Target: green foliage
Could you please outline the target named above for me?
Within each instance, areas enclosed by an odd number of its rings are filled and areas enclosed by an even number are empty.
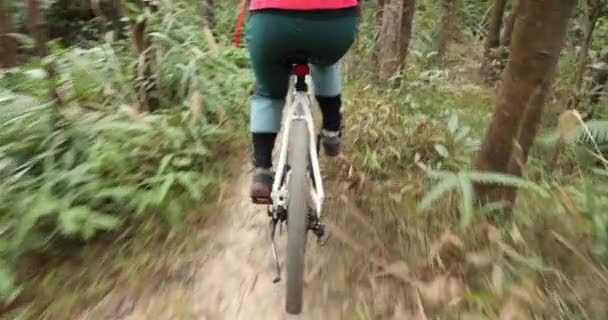
[[[405,80],[401,83],[402,88],[379,91],[369,86],[353,89],[360,93],[348,103],[370,106],[366,108],[352,108],[348,109],[347,130],[352,131],[346,135],[357,147],[354,154],[354,162],[377,179],[390,178],[396,171],[410,173],[418,169],[448,169],[453,170],[468,166],[472,157],[479,147],[480,143],[474,128],[469,125],[470,117],[466,112],[457,112],[466,109],[475,110],[475,116],[483,114],[484,96],[474,88],[469,92],[464,92],[452,86],[447,80],[447,71],[440,69],[432,69],[421,72],[410,80]],[[462,99],[458,103],[448,100],[453,94],[462,95]],[[353,96],[354,92],[348,92],[345,96]]]
[[[223,175],[224,161],[218,161],[240,138],[232,128],[242,125],[245,117],[242,106],[251,77],[242,64],[243,54],[224,47],[216,54],[211,54],[197,24],[198,18],[180,2],[162,8],[161,19],[153,19],[150,24],[155,57],[153,72],[162,96],[162,110],[154,114],[144,115],[136,114],[132,106],[136,99],[133,83],[135,59],[126,40],[117,40],[108,33],[103,42],[88,48],[55,48],[48,59],[55,61],[62,104],[57,109],[47,102],[49,85],[46,73],[38,61],[0,74],[0,98],[0,299],[11,302],[20,293],[15,271],[22,256],[32,252],[41,252],[60,239],[92,240],[100,232],[119,232],[136,222],[158,214],[171,226],[178,227],[190,208],[197,202],[211,199],[217,192],[216,187]],[[201,106],[194,105],[190,98],[197,91],[203,97]]]
[[[473,187],[474,184],[490,184],[521,189],[527,189],[534,192],[540,196],[546,198],[549,196],[548,192],[543,188],[534,183],[518,177],[504,174],[470,171],[451,172],[445,171],[428,171],[428,175],[432,178],[440,180],[427,194],[418,205],[418,210],[422,211],[429,209],[432,203],[454,189],[458,189],[461,195],[460,210],[460,223],[463,228],[467,227],[474,221],[475,213],[475,197]],[[481,210],[486,214],[500,208],[500,204],[491,203]]]
[[[483,296],[449,308],[426,308],[427,317],[453,319],[455,314],[484,319],[496,319],[509,314],[512,296],[507,287],[520,288],[523,283],[542,295],[543,310],[522,308],[522,315],[560,319],[605,319],[605,304],[595,311],[593,298],[604,293],[605,285],[596,283],[596,276],[588,276],[591,267],[605,275],[608,248],[606,178],[605,148],[608,136],[605,114],[594,111],[594,120],[574,130],[573,158],[567,147],[564,156],[552,161],[559,132],[554,133],[550,143],[534,143],[523,178],[472,171],[473,159],[479,146],[479,138],[486,129],[496,104],[495,97],[502,87],[479,88],[477,76],[488,14],[493,1],[464,1],[460,2],[460,22],[444,67],[438,68],[434,62],[434,40],[441,16],[441,1],[418,1],[412,42],[404,71],[390,85],[379,88],[365,72],[373,72],[373,63],[361,63],[361,59],[371,59],[377,50],[373,37],[377,29],[370,11],[364,12],[360,47],[346,68],[353,87],[344,95],[348,100],[346,135],[352,142],[351,172],[357,191],[356,199],[380,239],[370,236],[369,242],[382,242],[378,249],[383,259],[418,265],[418,261],[429,261],[428,271],[441,278],[454,270],[466,270],[462,279],[469,294]],[[555,84],[548,96],[540,130],[545,131],[554,126],[560,113],[566,108],[577,76],[577,65],[583,34],[571,27],[568,44],[562,52]],[[494,183],[519,189],[517,201],[508,220],[497,219],[489,231],[486,223],[479,223],[481,216],[498,214],[505,204],[494,203],[481,207],[477,206],[474,185],[479,182]],[[597,66],[599,52],[606,45],[606,17],[601,17],[596,28],[589,60],[591,67]],[[493,52],[494,64],[490,70],[498,81],[508,59],[508,49],[502,47]],[[472,267],[468,256],[491,255],[491,262],[478,269]],[[597,106],[599,111],[607,104],[604,96]],[[587,71],[583,81],[590,82],[591,74]],[[415,208],[426,214],[411,215]],[[553,234],[563,237],[557,241]]]
[[[603,178],[600,183],[596,183],[589,181],[586,183],[583,195],[578,194],[579,201],[583,200],[585,211],[585,217],[590,221],[592,228],[592,233],[595,238],[594,253],[599,256],[604,258],[608,258],[608,195],[607,191],[608,184],[605,179],[608,175],[608,171],[599,171],[599,173]]]
[[[222,112],[226,114],[242,114],[242,96],[234,95],[234,88],[246,89],[252,84],[252,75],[245,69],[249,66],[247,52],[229,47],[224,47],[217,55],[203,48],[208,47],[201,28],[202,23],[192,8],[180,2],[176,2],[167,7],[161,8],[160,14],[155,14],[152,19],[155,23],[150,35],[156,47],[160,50],[156,57],[155,67],[158,85],[162,93],[160,98],[181,101],[188,99],[193,91],[199,91],[209,93],[204,100],[205,112],[216,117],[220,117]],[[171,14],[161,12],[168,9]]]
[[[550,130],[542,136],[539,142],[545,147],[553,148],[559,139],[564,139],[564,141],[572,151],[578,164],[583,167],[592,166],[597,163],[601,163],[608,164],[602,157],[605,157],[608,151],[608,121],[604,120],[590,120],[583,123],[578,124],[568,132],[563,132],[561,137],[558,129]]]
[[[60,239],[88,241],[101,233],[117,234],[149,217],[162,217],[169,225],[179,226],[191,205],[212,199],[223,176],[223,160],[244,130],[246,93],[252,81],[245,52],[220,45],[220,52],[209,51],[198,9],[202,1],[187,0],[159,2],[158,12],[136,12],[132,18],[148,17],[148,34],[152,42],[151,68],[161,107],[156,114],[140,115],[133,112],[137,100],[134,85],[136,59],[129,40],[104,31],[109,27],[95,19],[91,21],[66,20],[65,1],[46,0],[44,8],[52,12],[49,21],[59,29],[68,29],[77,46],[65,48],[54,42],[49,60],[57,65],[59,90],[63,104],[58,112],[48,103],[48,85],[45,61],[34,61],[20,68],[0,72],[0,298],[12,302],[20,293],[19,259],[31,252],[47,252]],[[479,86],[471,79],[479,66],[478,58],[492,0],[465,0],[460,3],[459,24],[448,66],[439,68],[435,64],[435,42],[441,15],[441,1],[418,0],[414,35],[407,64],[400,77],[389,86],[375,85],[373,55],[380,50],[375,43],[378,30],[371,9],[376,4],[365,2],[359,42],[345,67],[350,82],[345,94],[350,168],[365,177],[359,201],[369,207],[376,238],[362,245],[373,247],[386,238],[380,252],[387,261],[437,261],[438,270],[472,270],[449,259],[429,256],[429,245],[439,239],[438,233],[453,229],[453,209],[459,209],[464,242],[473,242],[474,254],[481,248],[500,258],[502,267],[515,278],[535,285],[552,299],[541,317],[576,319],[579,293],[569,291],[546,275],[529,272],[543,272],[545,259],[559,255],[554,265],[572,280],[586,275],[579,268],[569,274],[565,268],[577,263],[547,239],[550,232],[560,228],[584,251],[591,246],[596,257],[606,259],[608,249],[608,173],[603,169],[564,161],[550,176],[543,171],[548,154],[533,148],[526,179],[469,170],[495,103],[493,90]],[[502,208],[500,202],[477,209],[473,185],[480,182],[500,184],[521,189],[513,223],[496,226],[502,234],[511,234],[525,254],[490,246],[474,234],[476,218]],[[500,297],[483,286],[490,278],[495,291],[503,287],[500,277],[480,270],[465,291],[481,296],[450,308],[447,318],[480,310],[480,318],[498,318]],[[570,44],[561,58],[555,93],[551,97],[557,105],[565,105],[563,91],[574,83],[581,30],[572,30]],[[601,119],[576,132],[576,147],[596,163],[608,140],[608,126]],[[217,1],[215,37],[223,44],[231,40],[240,0]],[[606,44],[607,20],[604,16],[598,23],[591,51],[592,59]],[[494,72],[502,69],[506,60],[505,47],[497,49]],[[417,207],[429,215],[407,215]],[[26,48],[33,43],[27,36],[19,36]],[[437,181],[426,193],[427,176]],[[23,26],[23,13],[16,16],[17,25]],[[511,228],[523,224],[522,235]],[[543,266],[536,260],[526,256],[543,257]],[[512,299],[507,290],[501,297]],[[191,97],[201,92],[200,101]],[[406,256],[417,251],[421,256]]]
[[[584,126],[578,126],[574,133],[574,142],[582,144],[589,145],[597,144],[601,148],[608,143],[608,120],[590,120],[592,121],[585,122]]]
[[[488,21],[489,12],[493,4],[493,1],[485,0],[480,1],[476,0],[463,0],[460,9],[464,30],[474,36],[485,35],[486,30]]]
[[[593,38],[593,48],[595,48],[601,50],[607,47],[608,47],[608,41],[605,36],[601,36],[608,34],[608,14],[605,15],[599,18],[596,28],[596,34],[600,35]],[[608,8],[608,4],[606,4],[607,9]]]

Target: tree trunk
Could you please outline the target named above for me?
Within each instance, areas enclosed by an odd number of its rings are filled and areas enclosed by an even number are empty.
[[[513,30],[517,16],[520,5],[522,0],[511,0],[511,10],[505,24],[504,32],[503,33],[501,42],[503,46],[508,47],[510,46],[511,39]]]
[[[48,56],[49,52],[48,45],[48,33],[46,20],[41,8],[39,0],[27,0],[26,6],[27,14],[27,26],[29,34],[35,41],[35,55],[42,58]],[[58,108],[62,103],[58,90],[56,71],[55,65],[52,60],[45,65],[45,71],[47,72],[48,86],[48,92],[51,104],[54,108]],[[53,121],[54,125],[57,121]]]
[[[481,68],[481,72],[484,77],[484,79],[488,79],[489,70],[488,69],[491,64],[492,58],[492,50],[498,48],[500,45],[500,33],[506,4],[506,0],[495,0],[493,6],[492,11],[491,18],[486,36],[484,48],[484,55],[482,64]]]
[[[153,111],[156,101],[152,99],[152,95],[155,85],[152,78],[151,59],[151,44],[146,32],[147,24],[147,20],[144,12],[149,3],[144,0],[133,1],[137,8],[138,12],[130,12],[129,16],[139,17],[131,20],[132,43],[138,56],[135,73],[135,84],[138,100],[138,108],[141,113]],[[127,10],[132,10],[132,8],[127,7]]]
[[[383,17],[384,7],[385,6],[387,1],[390,1],[388,0],[376,0],[376,9],[374,14],[375,18],[376,26],[377,28],[381,28],[382,24]]]
[[[47,27],[45,18],[41,11],[40,5],[38,0],[27,0],[27,23],[28,31],[30,35],[35,41],[36,48],[35,50],[35,54],[40,57],[48,55],[48,46],[47,48],[48,37],[46,27]]]
[[[500,44],[500,33],[502,26],[503,18],[506,5],[506,0],[495,0],[494,5],[492,9],[492,13],[490,22],[488,30],[486,37],[485,48],[486,53],[492,49],[497,48]]]
[[[84,0],[86,1],[90,1],[90,9],[94,16],[103,18],[105,20],[110,22],[118,38],[123,39],[125,38],[124,30],[126,25],[122,20],[124,16],[124,12],[123,7],[122,0],[105,0],[103,3],[98,0],[91,1],[92,0]]]
[[[583,93],[583,82],[587,68],[589,51],[593,37],[593,34],[597,24],[597,22],[601,16],[601,12],[600,3],[598,2],[588,8],[588,12],[584,13],[587,15],[587,25],[585,29],[585,37],[578,56],[576,79],[575,77],[575,91],[570,108],[575,109],[579,106]]]
[[[382,25],[379,37],[378,46],[379,79],[383,81],[387,80],[399,70],[400,61],[400,46],[401,18],[403,10],[403,4],[402,0],[386,0],[383,10]]]
[[[372,53],[372,58],[375,64],[380,66],[380,55],[381,49],[380,45],[381,45],[380,41],[382,32],[384,8],[386,4],[387,0],[376,0],[376,6],[374,14],[375,23],[374,28],[374,42],[376,45],[376,49]],[[361,38],[358,34],[357,39]]]
[[[559,55],[563,44],[573,4],[571,0],[522,0],[522,7],[514,31],[510,59],[504,74],[504,84],[497,101],[496,110],[491,123],[486,132],[482,147],[477,157],[476,166],[479,170],[520,175],[527,160],[529,151],[537,131],[537,126],[541,117],[546,95],[551,85]],[[480,184],[475,187],[482,201],[507,200],[513,204],[517,190],[488,184]]]
[[[414,17],[416,6],[416,0],[404,0],[402,11],[401,31],[400,36],[401,37],[400,44],[400,68],[404,66],[409,52],[409,47],[411,40],[411,36],[413,27]]]
[[[122,0],[110,0],[111,5],[109,18],[112,22],[113,29],[114,29],[119,39],[124,39],[126,36],[124,31],[128,25],[122,20],[125,15],[125,11],[122,4]]]
[[[92,11],[91,0],[80,0],[80,12],[81,18],[87,20],[91,18]]]
[[[214,0],[205,0],[203,3],[203,15],[205,19],[205,21],[208,27],[212,29],[214,28],[216,24],[215,11],[215,5]]]
[[[17,63],[17,47],[15,39],[8,34],[14,32],[14,28],[12,18],[12,11],[9,4],[5,4],[3,0],[0,4],[0,68],[7,68],[15,66]]]
[[[438,33],[437,50],[437,60],[442,62],[445,57],[447,48],[450,41],[452,39],[454,30],[456,25],[456,21],[458,14],[458,0],[442,0],[442,19],[440,24],[440,28]]]
[[[377,50],[379,71],[379,79],[383,81],[387,80],[394,75],[403,67],[408,51],[410,41],[415,10],[415,0],[385,0],[382,21],[382,25],[379,37]]]
[[[376,51],[378,63],[378,78],[382,81],[386,81],[401,69],[405,63],[407,56],[412,33],[412,28],[414,20],[414,14],[416,10],[416,0],[384,0],[384,6],[382,18],[382,26],[378,41],[378,47]]]

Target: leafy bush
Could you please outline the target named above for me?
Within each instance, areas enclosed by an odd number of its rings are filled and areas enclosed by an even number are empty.
[[[178,225],[193,204],[214,196],[218,182],[223,176],[224,161],[217,161],[228,154],[240,137],[233,128],[243,125],[244,115],[242,106],[251,77],[243,67],[243,54],[221,46],[218,52],[211,52],[198,28],[200,21],[192,10],[186,10],[181,1],[168,6],[151,23],[153,44],[156,54],[153,63],[162,103],[161,111],[153,114],[137,114],[131,105],[136,99],[132,84],[135,59],[126,40],[116,41],[109,33],[101,44],[87,49],[76,48],[64,49],[55,47],[54,53],[44,60],[56,63],[61,105],[54,105],[47,101],[49,84],[39,62],[0,73],[0,87],[7,88],[0,93],[0,298],[5,301],[14,300],[20,292],[14,271],[23,255],[46,248],[58,239],[91,240],[98,232],[117,231],[149,215],[160,215],[172,226]]]
[[[489,11],[490,11],[493,5],[493,1],[483,0],[464,0],[461,6],[462,22],[466,31],[471,33],[473,35],[485,37],[485,34],[489,15]]]
[[[491,1],[461,1],[461,22],[471,43],[454,43],[448,67],[433,65],[433,35],[440,12],[438,2],[420,1],[415,20],[417,29],[402,76],[380,89],[365,74],[370,64],[360,64],[361,55],[355,55],[347,69],[352,79],[346,113],[346,137],[352,140],[352,157],[346,166],[357,204],[363,209],[358,219],[368,219],[371,231],[368,238],[357,242],[370,247],[368,255],[407,265],[405,273],[416,281],[456,274],[466,286],[465,303],[444,308],[425,307],[429,318],[451,317],[455,314],[492,319],[506,317],[505,306],[511,306],[512,296],[494,290],[524,283],[541,296],[543,311],[528,309],[529,316],[566,319],[583,318],[605,318],[606,304],[594,311],[595,298],[606,286],[598,283],[596,274],[604,274],[608,259],[608,203],[605,154],[608,135],[606,121],[601,117],[573,130],[571,148],[560,148],[565,157],[553,158],[559,131],[545,145],[535,142],[522,178],[475,171],[473,158],[479,147],[479,140],[491,118],[497,88],[484,88],[477,85],[478,59],[475,55],[483,47],[477,39],[484,35]],[[564,94],[573,84],[576,73],[577,50],[563,50],[554,93],[548,101],[544,120],[539,129],[544,132],[554,125],[560,112],[567,104]],[[483,219],[504,209],[504,203],[493,203],[477,208],[473,185],[478,182],[490,182],[518,188],[518,199],[511,214],[491,219]],[[367,33],[360,41],[365,44],[359,53],[370,57],[374,49],[369,36],[374,19],[368,18]],[[474,257],[499,256],[500,263],[490,257],[480,269],[472,268]],[[503,278],[502,268],[509,271],[513,279]],[[354,264],[348,264],[344,272],[351,272]],[[440,288],[437,292],[449,291],[447,285]],[[601,21],[598,26],[601,34],[605,31]],[[359,229],[344,221],[346,228]],[[497,233],[506,241],[495,241]],[[504,47],[497,50],[504,57]],[[395,278],[403,276],[401,268]]]
[[[549,196],[546,190],[532,182],[527,181],[519,177],[502,174],[491,173],[472,171],[449,172],[443,171],[428,171],[430,177],[440,180],[419,203],[419,210],[425,210],[429,208],[433,202],[438,200],[448,192],[454,189],[458,190],[461,196],[460,207],[460,226],[464,228],[469,227],[476,217],[474,208],[475,204],[474,183],[494,184],[499,185],[522,189],[528,189],[545,198]],[[501,208],[501,203],[493,203],[480,210],[485,214]]]
[[[467,124],[469,120],[462,116],[465,112],[456,112],[460,109],[469,108],[476,111],[483,110],[484,101],[475,90],[465,93],[449,84],[444,70],[431,69],[419,73],[415,80],[403,81],[402,88],[380,91],[368,86],[354,88],[359,94],[348,103],[358,106],[347,109],[347,136],[355,144],[354,160],[357,166],[370,173],[376,179],[389,178],[396,170],[415,169],[447,169],[454,170],[468,165],[471,158],[478,149],[480,142],[473,128]],[[462,105],[446,104],[445,98],[454,94],[463,95]],[[346,92],[345,97],[354,96],[351,92]]]

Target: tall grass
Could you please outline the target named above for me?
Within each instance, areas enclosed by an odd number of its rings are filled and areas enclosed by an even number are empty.
[[[482,49],[478,36],[480,15],[488,6],[465,1],[464,8],[475,7],[463,16],[465,42],[452,44],[450,66],[435,66],[428,57],[433,51],[427,27],[437,20],[438,10],[424,2],[415,19],[419,35],[411,48],[407,66],[391,85],[379,87],[369,75],[374,69],[354,62],[372,58],[373,50],[360,50],[348,60],[349,89],[346,93],[348,155],[342,164],[340,177],[347,180],[354,200],[362,210],[355,216],[349,213],[343,222],[349,234],[357,234],[359,238],[343,241],[353,252],[345,258],[344,277],[357,280],[356,288],[367,301],[366,312],[356,315],[362,319],[385,319],[398,314],[395,307],[379,305],[376,296],[392,291],[396,305],[400,302],[393,284],[380,285],[386,276],[404,288],[415,287],[413,296],[419,295],[428,318],[455,319],[507,319],[511,317],[557,319],[604,319],[608,313],[608,305],[597,298],[608,290],[606,248],[606,172],[600,158],[606,127],[603,119],[575,128],[575,142],[559,150],[556,163],[551,161],[556,151],[554,142],[547,144],[538,139],[523,178],[514,180],[471,171],[479,143],[495,104],[493,88],[484,88],[475,82],[479,53]],[[484,208],[476,208],[471,182],[487,178],[521,186],[518,201],[509,219],[491,219],[501,211],[500,203]],[[574,70],[570,67],[573,55],[566,50],[561,60],[560,71],[550,105],[565,101]],[[541,132],[554,132],[559,113],[548,107]],[[363,25],[361,44],[370,45],[373,25],[369,22]],[[384,261],[384,266],[370,265],[369,261]]]
[[[44,69],[35,61],[21,67],[0,73],[0,191],[0,296],[4,302],[12,302],[20,293],[20,281],[16,272],[23,256],[36,252],[53,254],[48,249],[61,239],[92,240],[98,233],[116,233],[150,216],[160,216],[171,226],[180,225],[191,207],[218,195],[218,185],[226,175],[224,157],[235,153],[245,115],[243,104],[251,80],[243,53],[223,46],[218,52],[211,52],[201,30],[202,23],[195,10],[182,0],[165,5],[150,19],[150,33],[155,54],[151,64],[161,103],[160,111],[151,114],[138,114],[135,110],[134,68],[136,61],[128,40],[119,40],[109,32],[97,45],[86,48],[55,48],[47,60],[56,61],[62,105],[53,109],[46,97],[47,82]]]

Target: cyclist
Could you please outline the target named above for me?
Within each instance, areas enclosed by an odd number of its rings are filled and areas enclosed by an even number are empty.
[[[340,152],[342,119],[341,108],[341,80],[339,62],[353,44],[356,35],[359,16],[359,0],[251,0],[249,6],[250,15],[246,28],[246,38],[251,61],[256,80],[256,88],[250,104],[250,129],[252,133],[254,160],[254,169],[250,191],[252,199],[270,199],[273,179],[272,166],[272,153],[281,123],[281,114],[288,88],[288,79],[291,69],[288,59],[296,55],[306,57],[311,64],[311,74],[315,87],[315,93],[323,118],[320,139],[326,154],[335,158]]]

